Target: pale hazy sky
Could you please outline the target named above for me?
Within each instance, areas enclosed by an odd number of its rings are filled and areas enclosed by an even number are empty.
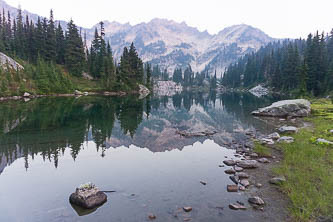
[[[68,20],[72,17],[76,24],[85,27],[90,27],[102,20],[117,21],[123,23],[129,22],[133,25],[143,22],[147,22],[154,18],[165,18],[174,20],[178,22],[185,21],[188,25],[196,27],[201,31],[206,30],[210,33],[214,34],[226,27],[231,25],[244,23],[259,28],[271,36],[278,38],[291,38],[306,37],[308,33],[318,30],[328,32],[333,28],[333,0],[222,0],[133,0],[44,0],[4,0],[9,4],[16,7],[20,4],[22,8],[31,12],[48,17],[51,7],[54,11],[57,20]]]

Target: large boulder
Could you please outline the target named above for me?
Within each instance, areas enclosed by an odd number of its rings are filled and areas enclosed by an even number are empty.
[[[273,103],[272,105],[267,107],[261,108],[251,113],[254,115],[259,116],[282,117],[289,117],[287,116],[294,117],[305,117],[309,115],[311,111],[311,105],[309,101],[304,99],[298,99],[294,100],[285,100]]]
[[[260,85],[257,86],[249,90],[250,93],[257,97],[261,97],[266,95],[269,94],[269,90],[266,88]]]
[[[9,68],[15,70],[22,70],[25,68],[20,64],[15,61],[15,60],[8,56],[3,53],[0,52],[0,66],[5,70],[7,70]]]
[[[150,94],[150,90],[146,87],[143,85],[139,84],[139,90],[140,98],[144,98]]]
[[[23,96],[24,97],[26,98],[31,96],[31,94],[27,92],[25,92]]]
[[[223,163],[228,166],[232,166],[236,165],[236,161],[232,160],[224,160]]]
[[[71,194],[69,199],[71,204],[77,205],[83,208],[88,209],[92,209],[99,206],[103,204],[107,201],[107,197],[105,193],[100,191],[99,190],[95,185],[91,183],[87,183],[82,185],[76,189],[75,193]]]
[[[237,165],[238,166],[243,168],[246,169],[258,168],[259,166],[257,161],[255,160],[245,160],[238,162]]]
[[[82,95],[84,94],[80,91],[78,90],[75,90],[74,93],[76,95]]]

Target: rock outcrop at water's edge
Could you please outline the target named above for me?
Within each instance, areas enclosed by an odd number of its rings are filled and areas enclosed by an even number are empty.
[[[99,206],[103,204],[107,201],[107,197],[105,193],[100,191],[95,185],[91,183],[86,183],[88,184],[84,184],[77,188],[76,189],[75,193],[72,193],[69,199],[71,203],[77,205],[86,209],[92,209]]]
[[[261,97],[269,94],[269,90],[266,88],[260,85],[257,86],[249,90],[250,93],[257,97]]]
[[[143,98],[144,98],[150,94],[150,91],[146,86],[139,84],[139,92],[141,100]]]
[[[0,64],[1,68],[4,68],[2,69],[7,70],[7,68],[10,68],[14,70],[23,70],[24,68],[23,66],[10,57],[6,55],[5,54],[0,52]]]
[[[309,101],[304,99],[297,99],[295,100],[285,100],[273,103],[272,105],[267,107],[261,108],[253,112],[252,111],[252,115],[260,116],[281,117],[305,117],[311,114],[311,105]]]
[[[139,85],[140,89],[139,90],[129,91],[128,92],[122,91],[112,91],[92,92],[82,92],[78,90],[76,90],[72,93],[53,94],[39,95],[32,95],[29,93],[25,93],[21,96],[0,97],[0,102],[2,101],[13,100],[17,100],[29,98],[31,99],[35,98],[48,97],[72,97],[89,96],[94,96],[98,95],[107,96],[124,96],[134,94],[139,94],[139,99],[143,99],[144,98],[150,94],[150,90],[144,86],[143,85]]]

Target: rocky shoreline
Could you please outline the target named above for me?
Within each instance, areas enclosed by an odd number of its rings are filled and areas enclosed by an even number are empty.
[[[282,175],[277,175],[273,173],[273,168],[277,166],[283,159],[283,154],[281,150],[276,147],[276,144],[285,143],[293,143],[294,139],[292,135],[297,133],[299,128],[308,126],[302,118],[309,115],[311,111],[310,102],[305,100],[289,100],[278,102],[254,112],[253,114],[259,118],[268,118],[270,122],[274,122],[277,131],[268,135],[259,133],[254,129],[236,133],[244,133],[247,137],[246,141],[236,142],[225,146],[236,147],[236,151],[235,158],[225,159],[220,167],[227,168],[223,171],[230,176],[230,183],[226,188],[228,192],[241,192],[248,196],[248,204],[242,203],[230,203],[229,208],[233,210],[244,210],[252,208],[263,216],[264,220],[277,221],[291,221],[287,208],[289,201],[285,195],[280,190],[280,185],[284,183],[287,179]],[[269,155],[254,151],[257,144],[266,147],[270,151]]]
[[[34,95],[27,92],[25,92],[22,96],[18,96],[0,97],[0,102],[13,100],[17,101],[18,100],[30,101],[32,99],[46,97],[70,97],[91,96],[119,96],[136,95],[134,94],[140,95],[140,98],[143,98],[150,94],[150,90],[145,87],[140,85],[140,89],[135,91],[126,91],[128,92],[122,91],[112,91],[92,92],[83,92],[76,90],[72,93],[54,94],[38,95]]]
[[[138,94],[138,92],[130,92],[132,93],[124,92],[85,92],[81,94],[72,93],[62,94],[57,94],[39,95],[32,95],[14,96],[4,97],[0,97],[0,103],[1,101],[20,100],[28,101],[31,99],[46,97],[70,97],[89,96],[95,95],[108,96],[124,96],[130,94]]]
[[[267,135],[263,135],[254,130],[241,132],[238,133],[245,133],[247,137],[246,141],[232,144],[232,146],[237,147],[236,151],[235,158],[227,158],[223,161],[223,165],[218,166],[223,168],[225,173],[229,175],[230,181],[226,188],[228,192],[242,193],[248,197],[248,203],[230,203],[229,208],[233,210],[246,210],[250,208],[254,209],[254,213],[261,214],[265,219],[273,221],[289,221],[289,218],[286,206],[288,205],[288,199],[279,191],[279,182],[283,183],[283,176],[280,177],[273,174],[272,169],[279,164],[283,157],[281,151],[274,148],[274,144],[278,141],[277,133]],[[263,144],[273,151],[269,155],[263,155],[254,151],[255,146],[254,141]],[[265,139],[273,137],[273,144],[269,143],[266,143]],[[285,121],[281,121],[281,123],[285,124]]]

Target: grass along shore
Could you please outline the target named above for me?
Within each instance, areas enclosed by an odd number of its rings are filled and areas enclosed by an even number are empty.
[[[326,221],[325,219],[333,219],[333,145],[318,144],[316,141],[319,137],[333,142],[333,133],[329,133],[333,128],[333,105],[331,100],[325,99],[312,100],[312,115],[304,120],[311,123],[311,127],[300,129],[298,133],[293,135],[295,142],[290,144],[278,143],[274,148],[280,149],[283,154],[283,159],[278,167],[272,171],[277,175],[282,175],[286,177],[286,182],[281,185],[281,189],[288,197],[291,204],[289,208],[292,218],[296,221]],[[262,155],[269,155],[271,149],[257,143],[255,149],[255,151]]]

